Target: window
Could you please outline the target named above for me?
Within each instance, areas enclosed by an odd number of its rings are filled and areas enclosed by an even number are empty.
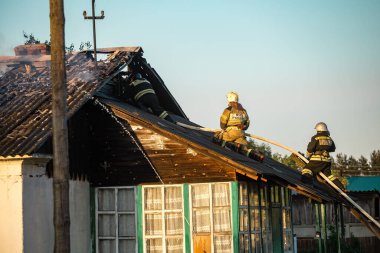
[[[135,208],[136,204],[135,195],[135,187],[116,187],[110,188],[97,188],[95,201],[96,209],[96,230],[97,242],[96,244],[98,253],[117,253],[136,252],[136,219]]]
[[[232,229],[231,208],[230,183],[215,183],[211,184],[195,184],[191,185],[191,207],[192,213],[191,220],[193,236],[193,252],[204,252],[227,253],[232,252]]]
[[[155,253],[160,253],[164,252],[171,253],[180,253],[184,252],[184,227],[182,191],[182,187],[173,185],[174,186],[143,186],[143,210],[144,252]]]
[[[290,190],[284,187],[280,187],[281,193],[281,197],[282,215],[283,235],[283,245],[284,253],[292,252],[292,248],[293,238],[292,234],[291,215],[291,209],[289,201],[291,196]]]
[[[259,183],[260,199],[260,204],[261,216],[262,224],[263,252],[266,253],[271,253],[272,251],[272,232],[271,223],[269,217],[270,211],[269,213],[268,194],[267,186],[263,183]]]
[[[272,234],[270,220],[268,217],[269,209],[267,198],[267,188],[265,184],[254,182],[239,182],[239,217],[240,221],[239,228],[239,252],[246,252],[257,253],[262,252],[266,253],[272,252]]]
[[[257,183],[252,183],[241,182],[239,185],[239,215],[240,219],[239,230],[239,252],[245,253],[246,252],[256,253],[257,252],[261,252],[261,236],[260,207],[259,198],[258,187]]]

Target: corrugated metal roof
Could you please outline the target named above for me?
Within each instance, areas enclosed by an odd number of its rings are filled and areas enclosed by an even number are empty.
[[[4,157],[20,155],[29,155],[36,151],[45,141],[51,133],[51,105],[52,101],[51,96],[50,67],[46,67],[34,69],[28,74],[23,64],[18,64],[0,78],[0,156]],[[98,69],[95,69],[93,60],[87,56],[86,52],[75,53],[68,58],[66,67],[67,73],[67,88],[68,118],[72,116],[84,103],[90,99],[93,95],[110,77],[117,69],[130,60],[133,56],[141,51],[141,48],[136,47],[134,48],[119,48],[112,57],[98,63]]]
[[[347,177],[348,184],[347,185],[347,190],[350,191],[380,191],[380,176],[357,176],[353,177]]]

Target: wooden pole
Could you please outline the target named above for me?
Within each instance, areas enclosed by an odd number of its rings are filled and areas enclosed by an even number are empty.
[[[69,202],[69,169],[67,128],[66,105],[67,90],[66,83],[65,56],[65,43],[64,28],[65,24],[64,13],[64,5],[63,0],[50,0],[50,21],[51,43],[51,69],[52,91],[52,113],[53,135],[53,184],[54,206],[54,226],[55,230],[54,253],[70,253],[70,225]]]

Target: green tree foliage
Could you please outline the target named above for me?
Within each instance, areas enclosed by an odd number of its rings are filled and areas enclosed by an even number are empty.
[[[369,166],[368,161],[367,157],[366,159],[362,154],[358,160],[358,165],[361,167],[367,167]]]
[[[372,169],[380,170],[380,150],[374,150],[370,155],[370,165],[374,168]]]
[[[291,157],[290,155],[282,155],[278,153],[274,153],[272,157],[275,160],[285,165],[294,169],[299,169],[296,163]]]
[[[269,157],[273,156],[272,155],[271,147],[268,144],[264,143],[259,144],[254,141],[253,139],[249,139],[248,142],[248,147],[260,152],[264,154],[265,156]]]
[[[28,34],[27,33],[23,31],[23,36],[25,40],[24,43],[24,45],[28,45],[39,44],[41,43],[41,40],[40,40],[33,35],[32,33]],[[80,46],[79,47],[79,51],[81,51],[85,49],[87,50],[91,48],[92,46],[90,42],[88,41],[86,42],[81,42]],[[65,50],[67,53],[71,53],[76,50],[75,49],[74,43],[72,43],[68,46],[65,46]],[[45,40],[44,44],[48,46],[50,49],[51,42],[47,40]]]

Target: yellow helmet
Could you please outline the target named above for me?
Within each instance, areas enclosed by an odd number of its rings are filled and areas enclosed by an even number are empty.
[[[229,92],[228,94],[227,92],[226,98],[227,96],[227,101],[230,102],[238,102],[239,98],[239,95],[235,92]]]

